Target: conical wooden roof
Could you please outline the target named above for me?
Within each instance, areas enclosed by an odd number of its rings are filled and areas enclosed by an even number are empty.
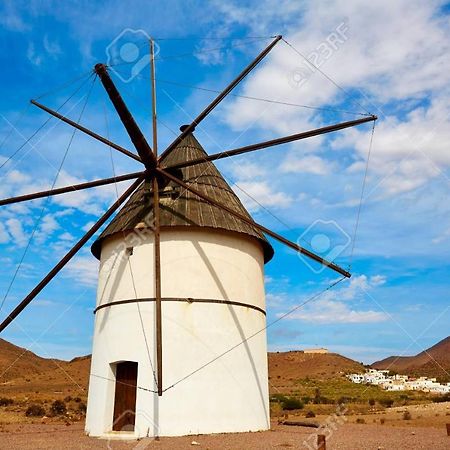
[[[160,193],[160,227],[203,227],[240,233],[257,239],[263,247],[265,263],[272,258],[274,252],[272,247],[265,237],[260,231],[225,211],[204,201],[192,193],[181,188],[171,181]],[[225,205],[250,218],[250,215],[212,162],[206,162],[181,169],[177,176],[182,178],[184,182],[220,203]],[[145,217],[151,217],[152,211],[152,195],[149,185],[143,183],[131,197],[94,243],[91,249],[95,257],[100,258],[102,240],[116,233],[129,231],[142,226]],[[169,166],[208,155],[194,136],[190,134],[165,158],[163,166]]]

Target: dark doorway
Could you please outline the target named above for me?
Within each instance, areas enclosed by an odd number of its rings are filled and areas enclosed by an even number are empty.
[[[134,431],[136,407],[136,394],[138,362],[125,361],[116,364],[116,379],[113,424],[113,431]]]

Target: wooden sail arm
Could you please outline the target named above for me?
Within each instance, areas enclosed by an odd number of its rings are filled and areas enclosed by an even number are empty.
[[[157,163],[156,158],[151,149],[146,139],[134,119],[108,73],[107,68],[104,64],[96,64],[94,70],[98,76],[119,116],[126,130],[142,161],[148,170],[149,169],[155,168]]]
[[[162,396],[163,392],[163,353],[162,330],[162,308],[161,275],[161,247],[160,224],[159,183],[158,178],[154,175],[152,180],[153,192],[154,229],[154,267],[155,277],[154,284],[156,304],[155,307],[155,327],[157,370],[157,388],[158,396]],[[157,127],[156,93],[155,68],[155,51],[153,38],[150,40],[151,62],[152,106],[152,122],[153,148],[155,159],[157,158],[158,150]]]
[[[189,133],[193,132],[196,126],[201,123],[214,108],[238,85],[265,57],[282,38],[279,34],[241,73],[204,109],[191,123],[191,124],[184,128],[182,132],[166,149],[160,156],[159,160],[160,164],[166,157]]]
[[[340,123],[291,135],[241,147],[198,158],[177,164],[165,167],[165,169],[178,169],[195,165],[210,161],[213,161],[229,157],[243,154],[275,146],[300,140],[336,131],[355,126],[365,123],[377,120],[377,116],[370,116],[364,118]]]
[[[117,176],[83,183],[54,189],[19,196],[5,199],[0,199],[0,206],[28,201],[36,199],[68,193],[105,185],[131,180],[145,175],[146,171],[143,171]]]
[[[0,325],[0,334],[25,308],[49,283],[62,269],[78,252],[101,227],[140,185],[144,178],[142,175],[121,195],[107,211],[76,244],[54,267],[42,280],[3,321]]]
[[[120,146],[98,134],[64,116],[61,114],[34,100],[29,101],[34,105],[50,114],[51,115],[66,123],[88,135],[114,149],[136,160],[137,161],[142,162],[139,156]]]
[[[350,278],[351,274],[339,266],[294,243],[265,227],[255,222],[250,218],[218,202],[185,183],[181,180],[162,169],[156,168],[157,171],[168,179],[174,182],[183,188],[201,198],[205,201],[215,206],[224,210],[251,226],[270,236],[275,239],[302,254],[344,276]]]

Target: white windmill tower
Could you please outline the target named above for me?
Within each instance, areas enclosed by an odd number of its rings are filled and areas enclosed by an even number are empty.
[[[162,436],[262,430],[269,426],[266,334],[262,333],[218,361],[203,368],[159,397],[150,391],[157,392],[157,380],[153,375],[157,352],[154,328],[156,299],[155,290],[153,213],[151,203],[152,193],[145,193],[146,185],[142,185],[92,246],[94,255],[100,258],[100,268],[91,373],[86,430],[91,436],[104,436],[106,431],[133,429],[135,437],[157,434]],[[160,235],[163,371],[165,386],[170,386],[244,339],[265,328],[264,264],[273,256],[273,250],[261,232],[217,207],[200,200],[171,181],[160,193]],[[251,218],[211,161],[181,169],[180,179],[201,192]],[[172,165],[208,156],[191,133],[165,158],[165,164]]]
[[[264,265],[273,255],[273,249],[264,236],[269,236],[346,277],[351,277],[347,271],[253,221],[212,161],[339,130],[376,120],[373,115],[210,155],[204,151],[192,133],[201,122],[271,50],[283,38],[278,37],[221,93],[188,125],[181,128],[181,133],[159,157],[157,151],[155,94],[153,98],[153,150],[149,145],[123,101],[103,64],[96,65],[94,71],[102,83],[129,135],[138,155],[118,145],[36,101],[31,102],[57,118],[144,165],[143,171],[56,189],[0,200],[0,206],[135,179],[132,184],[64,257],[0,324],[1,333],[121,207],[125,205],[92,246],[93,254],[100,259],[100,266],[86,426],[87,433],[92,436],[110,437],[113,432],[125,438],[263,430],[269,428],[268,384],[265,322]],[[152,58],[152,76],[154,93],[154,67]]]

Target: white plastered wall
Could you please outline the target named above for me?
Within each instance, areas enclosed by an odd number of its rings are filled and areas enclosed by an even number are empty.
[[[229,304],[164,301],[162,305],[163,323],[163,389],[178,383],[160,397],[149,391],[156,390],[152,367],[156,366],[154,327],[155,302],[131,303],[106,307],[96,312],[86,431],[91,436],[109,437],[112,427],[115,382],[111,364],[120,361],[138,361],[138,387],[137,396],[135,433],[123,435],[128,438],[158,435],[169,436],[192,434],[265,430],[269,428],[268,385],[265,317],[262,312],[251,308]],[[168,229],[161,232],[162,297],[235,301],[253,305],[265,310],[263,252],[258,241],[239,234],[197,229]],[[103,242],[99,277],[97,306],[114,301],[154,297],[153,235],[142,233],[140,238],[118,235],[112,236]],[[234,349],[205,367],[201,367],[237,345]],[[238,344],[255,333],[259,333],[239,346]],[[125,249],[133,246],[133,255]]]

